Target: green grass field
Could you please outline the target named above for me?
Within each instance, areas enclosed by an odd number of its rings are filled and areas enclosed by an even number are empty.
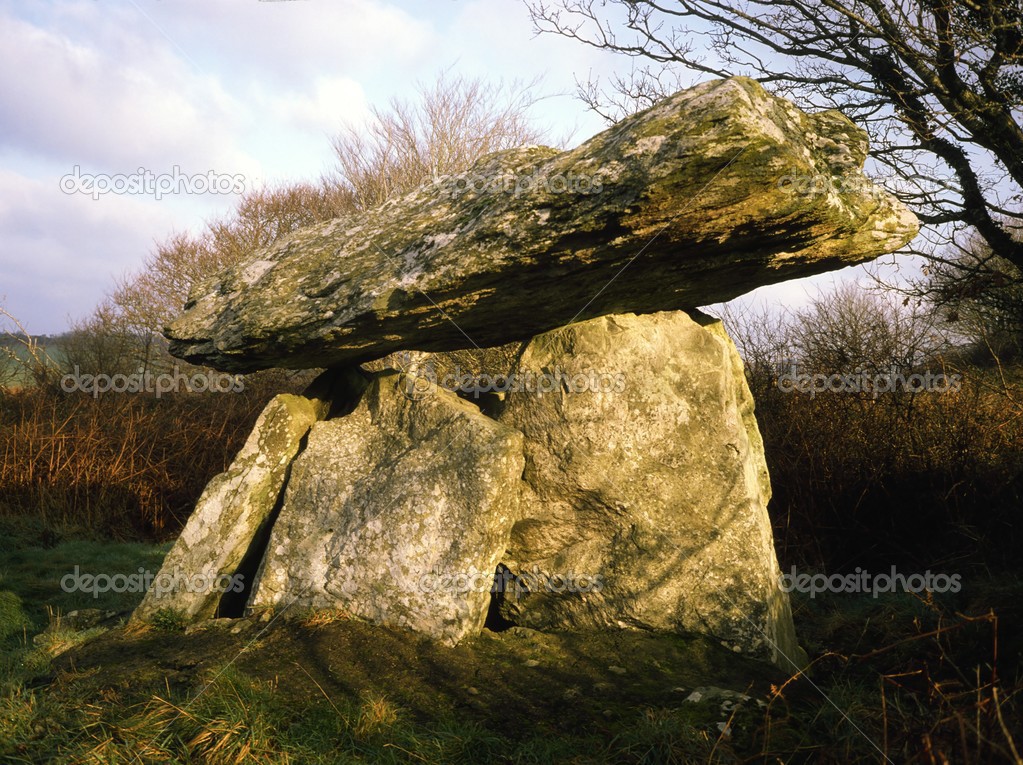
[[[979,585],[943,602],[903,595],[878,598],[836,595],[794,600],[800,637],[814,659],[811,677],[789,678],[770,667],[738,657],[707,639],[633,632],[547,634],[516,628],[445,648],[411,632],[381,628],[331,612],[284,613],[271,621],[221,619],[187,632],[171,614],[155,628],[126,623],[140,593],[90,595],[65,592],[60,579],[73,571],[114,574],[157,569],[169,546],[62,537],[28,521],[0,521],[0,740],[0,761],[14,763],[583,763],[886,762],[928,762],[926,750],[953,753],[950,763],[1012,762],[1010,740],[1021,742],[1019,689],[1023,586],[1018,581]],[[70,612],[96,608],[96,626],[77,625]],[[698,688],[728,689],[749,697],[730,700]],[[993,651],[1004,675],[992,678]],[[990,608],[999,613],[998,646]]]
[[[30,370],[30,366],[33,360],[31,355],[26,347],[15,339],[10,337],[0,337],[0,384],[12,388],[23,388],[35,385],[35,381]],[[54,368],[61,368],[66,362],[65,353],[58,341],[40,345],[39,350],[43,357],[53,362]]]

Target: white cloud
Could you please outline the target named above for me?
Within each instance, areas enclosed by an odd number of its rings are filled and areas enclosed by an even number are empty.
[[[96,201],[87,196],[62,194],[56,184],[45,183],[10,171],[0,170],[0,294],[6,295],[8,309],[33,332],[48,333],[62,330],[67,316],[80,317],[88,314],[118,277],[135,268],[152,249],[154,240],[170,233],[182,213],[169,203],[163,205],[132,197],[108,196]]]
[[[267,100],[270,107],[280,120],[312,136],[317,136],[326,141],[337,132],[342,123],[362,124],[369,112],[366,96],[358,82],[346,77],[322,77],[316,79],[306,91],[274,94]]]
[[[148,22],[157,25],[193,62],[229,77],[256,79],[274,86],[290,87],[328,73],[344,72],[361,80],[405,72],[438,55],[431,24],[389,3],[370,0],[337,0],[330,2],[296,0],[288,2],[242,2],[224,0],[181,0],[145,5]]]
[[[123,172],[144,165],[157,172],[176,164],[195,170],[232,168],[252,164],[235,145],[241,107],[210,78],[197,76],[160,45],[146,42],[125,29],[116,50],[106,47],[104,33],[99,41],[85,42],[7,15],[0,28],[0,146],[91,167],[94,171]]]

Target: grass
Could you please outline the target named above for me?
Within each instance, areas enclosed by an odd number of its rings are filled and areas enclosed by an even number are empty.
[[[6,542],[0,549],[0,589],[15,591],[25,603],[26,614],[34,625],[47,625],[51,612],[62,614],[79,609],[90,608],[127,614],[140,602],[142,595],[140,591],[112,592],[83,591],[74,574],[136,575],[141,569],[157,573],[171,543],[116,542],[72,536],[63,538],[40,523],[23,518],[7,519],[0,518],[0,534]]]
[[[79,630],[66,625],[66,610],[87,605],[114,611],[133,604],[133,598],[109,593],[93,601],[60,590],[60,572],[69,565],[124,572],[157,564],[166,547],[74,539],[53,540],[22,526],[6,532],[17,545],[3,548],[0,623],[6,626],[0,682],[0,761],[16,763],[587,763],[882,762],[1012,763],[1021,741],[1020,610],[1023,583],[1009,580],[985,582],[941,598],[911,596],[793,595],[800,635],[814,657],[812,676],[789,678],[768,667],[741,659],[706,639],[624,632],[545,634],[519,628],[486,635],[447,649],[413,633],[375,627],[338,612],[297,612],[268,624],[252,619],[215,621],[202,629],[168,630],[111,624]],[[749,700],[731,707],[714,697],[696,703],[686,700],[697,686],[716,686],[747,694]]]
[[[630,634],[604,636],[546,635],[522,629],[484,636],[463,647],[448,649],[411,633],[388,630],[352,620],[342,612],[299,612],[270,626],[246,619],[212,623],[200,630],[174,631],[114,623],[81,631],[65,627],[67,611],[88,607],[114,611],[135,605],[139,596],[107,593],[98,598],[62,591],[59,580],[68,567],[124,573],[157,565],[167,547],[82,539],[55,539],[26,524],[7,525],[7,537],[15,542],[0,553],[0,567],[5,573],[4,624],[11,624],[0,662],[0,762],[166,763],[458,763],[669,762],[710,761],[719,738],[716,710],[680,704],[679,684],[690,688],[709,677],[724,685],[744,687],[754,682],[763,691],[781,676],[775,670],[738,658],[707,640]],[[628,666],[627,679],[609,667]]]
[[[286,763],[475,763],[498,762],[548,763],[581,762],[704,762],[711,753],[716,737],[685,721],[683,713],[643,710],[629,720],[615,723],[616,734],[609,737],[579,732],[552,737],[549,732],[521,736],[522,730],[506,732],[450,712],[425,722],[382,694],[364,694],[347,698],[314,697],[300,704],[282,703],[278,681],[258,679],[233,668],[223,670],[212,689],[190,699],[157,695],[142,703],[122,703],[109,698],[104,704],[88,704],[76,715],[68,704],[54,708],[63,716],[47,723],[62,735],[39,736],[46,709],[32,696],[20,695],[12,706],[17,719],[4,718],[4,725],[21,741],[0,755],[26,757],[31,762],[121,762]]]

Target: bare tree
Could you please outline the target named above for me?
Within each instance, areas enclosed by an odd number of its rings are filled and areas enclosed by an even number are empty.
[[[112,307],[118,312],[126,328],[143,336],[161,331],[165,323],[180,311],[193,284],[262,247],[297,229],[353,211],[350,197],[311,183],[254,189],[243,195],[233,213],[222,219],[211,221],[198,236],[182,233],[174,234],[156,248],[139,271],[121,280],[111,296],[109,305],[96,309],[101,313]],[[110,325],[109,317],[96,315],[102,325]]]
[[[142,369],[149,370],[159,353],[158,336],[129,323],[119,307],[109,299],[104,299],[86,318],[73,322],[69,331],[61,339],[63,366],[66,371],[87,374],[130,374]]]
[[[921,286],[932,300],[943,307],[945,317],[967,341],[998,356],[1019,354],[1023,347],[1023,270],[995,254],[983,240],[977,237],[967,240],[959,247],[957,256],[928,270],[927,279]]]
[[[612,120],[679,87],[682,72],[719,76],[748,75],[810,110],[838,108],[870,132],[875,174],[888,174],[880,180],[915,211],[925,225],[925,235],[913,250],[941,264],[949,261],[943,245],[974,230],[996,256],[1023,269],[1023,242],[1016,234],[1023,224],[1023,2],[1017,0],[560,0],[526,0],[538,31],[555,33],[647,63],[632,75],[615,79],[607,91],[593,80],[579,87],[589,105]]]
[[[802,373],[821,374],[886,374],[894,368],[903,373],[937,361],[953,349],[956,338],[942,321],[940,316],[918,301],[906,301],[895,291],[869,290],[855,284],[844,284],[817,295],[804,307],[796,309],[740,309],[728,304],[724,307],[723,319],[745,362],[748,377],[761,388],[774,386],[779,372],[797,369]]]
[[[415,101],[393,99],[386,109],[372,108],[369,124],[364,128],[347,124],[333,141],[338,166],[324,180],[326,185],[339,188],[351,195],[358,209],[366,209],[382,203],[391,197],[412,191],[436,177],[465,171],[479,158],[496,151],[541,142],[547,133],[534,127],[528,119],[528,111],[535,102],[536,81],[489,84],[484,81],[443,73],[432,86],[420,86]]]
[[[898,294],[866,290],[854,284],[845,284],[817,297],[805,308],[795,311],[788,329],[791,343],[800,364],[810,371],[830,374],[862,370],[869,374],[885,373],[894,368],[902,372],[909,372],[940,357],[950,346],[948,334],[943,330],[936,315],[917,302],[900,300]]]
[[[36,337],[32,336],[23,324],[4,307],[4,298],[0,295],[0,391],[23,387],[28,382],[42,387],[54,381],[58,375],[59,366]]]
[[[713,310],[718,313],[744,362],[745,373],[755,398],[759,401],[765,390],[774,387],[778,376],[795,359],[795,350],[790,330],[790,320],[786,313],[762,304],[757,306],[743,305],[734,301]]]

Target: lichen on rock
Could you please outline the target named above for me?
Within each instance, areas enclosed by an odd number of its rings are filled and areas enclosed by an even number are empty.
[[[728,300],[756,287],[866,261],[902,247],[918,230],[914,215],[860,173],[867,148],[866,133],[837,112],[807,115],[750,80],[737,78],[709,82],[681,92],[621,121],[570,152],[529,146],[484,157],[463,176],[445,177],[372,210],[299,230],[193,288],[184,312],[166,329],[175,356],[234,372],[274,367],[334,366],[369,361],[398,350],[447,350],[520,341],[575,321],[613,313],[676,310]]]

